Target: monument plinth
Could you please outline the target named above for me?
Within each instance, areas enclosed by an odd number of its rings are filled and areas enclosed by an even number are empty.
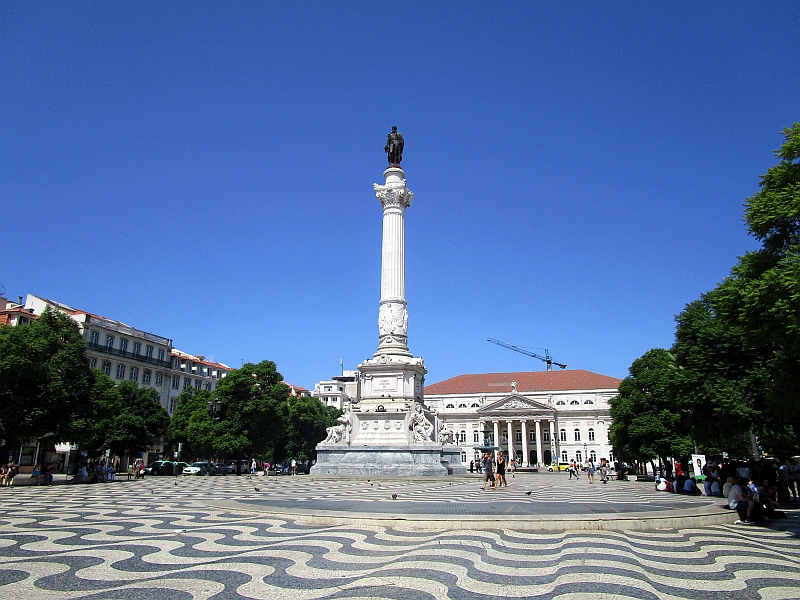
[[[390,164],[384,172],[385,184],[374,184],[374,190],[383,207],[381,290],[378,315],[378,347],[373,357],[358,365],[361,395],[346,410],[335,427],[329,428],[327,438],[317,446],[317,462],[311,471],[320,475],[411,476],[441,476],[467,472],[460,459],[460,452],[450,438],[440,441],[433,425],[434,418],[424,403],[423,393],[426,370],[423,359],[412,355],[408,347],[408,313],[405,295],[404,220],[406,211],[415,195],[407,188],[404,171],[398,166],[402,158],[403,138],[394,126],[386,146]]]

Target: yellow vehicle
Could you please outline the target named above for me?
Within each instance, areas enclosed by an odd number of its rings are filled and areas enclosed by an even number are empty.
[[[559,462],[558,464],[554,463],[547,467],[549,472],[560,471],[566,471],[570,468],[570,463],[564,462]]]

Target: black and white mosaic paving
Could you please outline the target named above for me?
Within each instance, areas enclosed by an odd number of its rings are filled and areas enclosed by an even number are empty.
[[[232,511],[208,506],[216,500],[261,503],[272,500],[301,503],[307,501],[382,503],[392,494],[399,494],[396,502],[453,504],[497,502],[544,505],[568,512],[600,502],[657,509],[665,496],[673,502],[697,501],[652,493],[652,486],[611,482],[602,493],[580,480],[578,487],[560,477],[517,478],[508,492],[480,492],[476,479],[457,482],[406,482],[324,481],[312,478],[152,478],[141,482],[0,489],[0,599],[199,599],[248,598],[309,600],[318,598],[401,599],[435,598],[474,599],[535,597],[573,599],[628,598],[800,598],[800,519],[796,511],[768,527],[730,525],[640,532],[521,532],[512,528],[489,531],[470,530],[470,521],[481,516],[465,516],[462,530],[410,532],[384,527],[308,526],[264,512]]]

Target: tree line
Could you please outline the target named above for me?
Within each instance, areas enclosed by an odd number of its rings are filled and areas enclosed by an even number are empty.
[[[789,455],[800,449],[800,161],[800,123],[783,130],[785,141],[774,153],[780,161],[761,177],[760,190],[745,202],[744,219],[748,232],[760,242],[760,247],[741,256],[727,277],[713,289],[688,304],[676,318],[675,342],[670,349],[654,348],[635,361],[611,403],[612,426],[609,434],[616,455],[624,460],[648,461],[655,458],[682,457],[694,451],[695,445],[707,454],[729,453],[742,458],[759,449],[774,456]]]
[[[0,453],[20,447],[20,443],[38,439],[46,443],[69,442],[95,456],[107,451],[116,456],[137,456],[162,439],[167,455],[182,443],[183,457],[195,458],[259,456],[274,462],[292,458],[300,460],[313,459],[315,445],[325,437],[325,428],[335,424],[340,412],[310,397],[293,397],[273,362],[248,363],[219,380],[215,391],[183,389],[171,418],[161,404],[157,390],[128,381],[117,383],[98,369],[89,369],[85,343],[76,321],[49,307],[38,319],[24,326],[0,326],[0,436],[6,449],[0,448]],[[220,408],[212,416],[208,403]]]

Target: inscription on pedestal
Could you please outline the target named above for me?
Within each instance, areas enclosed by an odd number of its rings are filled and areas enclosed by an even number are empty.
[[[396,391],[397,387],[396,385],[397,379],[392,377],[375,377],[373,380],[374,391]]]

